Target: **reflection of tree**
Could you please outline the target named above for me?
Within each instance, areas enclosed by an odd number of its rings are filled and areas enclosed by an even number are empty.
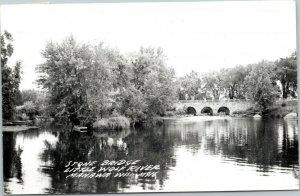
[[[19,183],[23,183],[22,176],[22,164],[21,159],[22,149],[18,146],[16,150],[15,143],[15,137],[17,135],[11,132],[3,132],[3,165],[4,179],[5,181],[10,178],[15,177],[19,180]]]
[[[236,121],[226,122],[218,121],[218,126],[214,125],[215,129],[220,129],[220,137],[219,147],[223,155],[237,162],[245,162],[249,164],[255,164],[261,171],[265,172],[269,170],[271,166],[277,165],[287,167],[298,164],[298,141],[296,131],[296,127],[294,126],[292,140],[288,134],[286,121],[283,123],[279,121],[269,120],[259,121],[252,121],[248,119],[240,119]],[[278,138],[280,138],[279,131],[283,127],[283,134],[282,149],[279,149],[279,143]],[[218,144],[218,142],[213,142],[217,136],[215,134],[219,132],[214,132],[213,136],[206,139],[212,141],[209,143],[214,143]],[[207,149],[212,152],[216,151],[214,145],[208,145]]]
[[[154,129],[144,130],[140,130],[135,133],[134,137],[128,137],[127,140],[128,144],[129,152],[128,156],[132,159],[137,159],[141,160],[140,165],[160,165],[160,169],[157,177],[159,181],[160,186],[163,186],[164,179],[167,179],[167,172],[169,168],[175,165],[175,160],[171,158],[174,153],[174,149],[173,138],[166,134],[164,125]],[[140,178],[139,180],[143,185],[144,190],[146,185],[147,184],[156,183],[150,179],[144,178]]]
[[[273,166],[295,167],[298,163],[298,139],[297,122],[294,123],[281,120],[252,120],[248,119],[228,120],[218,120],[193,123],[170,123],[167,128],[168,133],[173,135],[172,138],[174,145],[179,145],[183,146],[196,155],[201,148],[206,154],[217,155],[221,153],[223,157],[228,160],[232,160],[239,163],[255,164],[259,169],[259,171],[266,172]],[[283,128],[283,133],[279,132]],[[282,138],[282,140],[278,141],[278,138]]]
[[[51,145],[49,142],[45,141],[46,148],[42,155],[42,158],[45,162],[51,159],[52,165],[51,169],[46,167],[42,169],[45,173],[49,173],[52,177],[52,188],[55,190],[49,190],[49,192],[55,191],[61,193],[67,192],[72,193],[73,187],[75,183],[73,179],[66,181],[66,175],[63,171],[66,169],[65,166],[69,161],[75,161],[84,162],[88,161],[88,153],[90,149],[95,142],[95,138],[89,135],[85,134],[74,133],[66,132],[60,132],[58,136],[58,140],[55,145]]]
[[[128,188],[132,184],[138,184],[145,189],[155,189],[155,184],[156,180],[153,178],[143,178],[136,175],[124,178],[114,178],[112,175],[107,178],[96,178],[92,179],[78,178],[70,178],[66,179],[66,174],[64,174],[65,164],[69,161],[98,161],[97,169],[104,160],[141,160],[138,165],[160,165],[160,169],[157,176],[161,187],[165,179],[167,179],[167,172],[170,166],[174,166],[175,162],[171,157],[173,156],[173,147],[172,138],[165,134],[163,127],[152,130],[138,130],[134,131],[130,134],[125,134],[121,132],[118,134],[81,134],[62,132],[59,133],[58,140],[54,146],[46,141],[46,149],[42,155],[44,161],[52,160],[52,168],[44,168],[43,171],[51,175],[52,179],[52,190],[47,190],[51,193],[97,193],[120,192],[124,189]]]
[[[298,139],[297,141],[298,136],[296,133],[296,127],[298,126],[297,123],[288,122],[290,123],[288,124],[286,120],[283,125],[283,129],[282,146],[281,152],[279,155],[282,161],[280,163],[281,166],[285,167],[289,167],[293,165],[297,165],[298,163],[298,158],[297,160],[298,154]],[[288,128],[293,129],[291,130],[293,131],[289,132]],[[289,133],[291,133],[294,135],[289,135]],[[290,125],[290,127],[287,126]]]

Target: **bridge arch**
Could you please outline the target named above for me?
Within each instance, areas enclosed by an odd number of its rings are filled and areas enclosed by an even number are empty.
[[[187,107],[186,112],[188,113],[186,114],[191,114],[195,116],[196,116],[197,113],[195,108],[193,107]]]
[[[221,106],[218,110],[217,112],[220,114],[222,114],[229,115],[230,113],[230,112],[229,108],[225,106]]]
[[[207,106],[205,107],[201,110],[201,114],[204,114],[213,115],[213,109],[210,107]]]

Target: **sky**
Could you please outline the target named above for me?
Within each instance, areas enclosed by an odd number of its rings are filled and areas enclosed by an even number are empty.
[[[259,62],[263,59],[273,61],[279,58],[288,56],[296,50],[296,13],[294,1],[220,1],[216,2],[176,2],[154,3],[110,3],[88,4],[39,4],[1,5],[1,31],[8,30],[14,37],[14,53],[8,64],[14,65],[16,61],[22,61],[23,73],[20,89],[30,89],[38,87],[35,82],[37,78],[35,71],[36,65],[45,62],[40,53],[49,41],[60,42],[66,37],[72,35],[80,42],[94,44],[102,41],[108,46],[119,49],[122,54],[138,51],[141,46],[146,46],[162,47],[167,57],[166,64],[174,68],[177,76],[182,76],[193,70],[202,73],[225,68]]]

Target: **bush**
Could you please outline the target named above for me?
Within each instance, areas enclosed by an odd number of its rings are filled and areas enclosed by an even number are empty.
[[[170,117],[175,116],[175,112],[173,111],[166,111],[165,114],[165,116]]]
[[[119,117],[114,117],[106,118],[99,120],[94,123],[93,124],[93,128],[100,129],[107,129],[112,130],[112,129],[116,130],[128,128],[130,127],[130,120],[127,118],[123,116],[117,116]]]
[[[283,107],[287,106],[286,105],[286,103],[284,102],[280,105]]]
[[[186,113],[185,109],[181,108],[180,108],[175,111],[175,115],[186,115]]]
[[[23,104],[24,105],[18,106],[16,108],[16,113],[19,114],[23,114],[21,115],[26,114],[29,118],[31,120],[33,120],[35,115],[37,115],[39,112],[39,110],[35,104],[31,101],[28,101]]]
[[[257,108],[256,108],[251,107],[245,110],[237,110],[232,112],[233,115],[239,115],[252,116],[258,113],[260,114],[261,113],[259,109]]]

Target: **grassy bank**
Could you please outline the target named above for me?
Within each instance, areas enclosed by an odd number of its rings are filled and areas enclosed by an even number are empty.
[[[130,127],[130,119],[127,118],[123,116],[117,116],[119,117],[114,117],[104,118],[97,121],[93,124],[93,128],[103,130],[118,130],[128,128]]]

